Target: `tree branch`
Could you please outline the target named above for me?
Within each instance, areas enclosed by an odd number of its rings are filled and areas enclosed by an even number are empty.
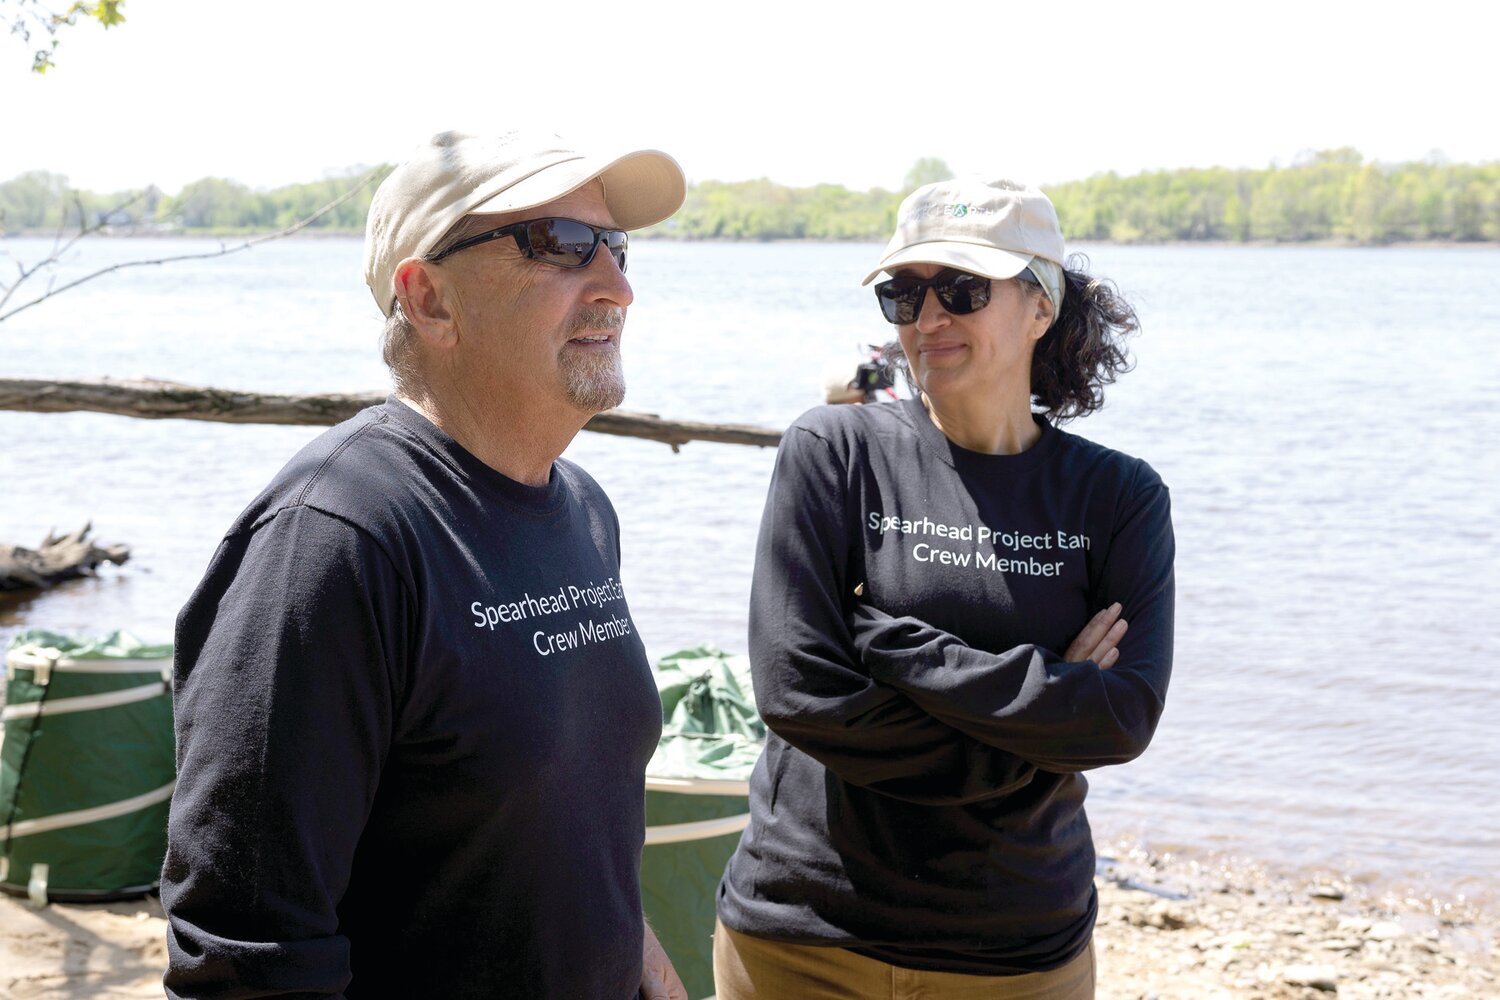
[[[189,419],[232,423],[330,426],[386,399],[384,393],[290,395],[258,393],[189,385],[154,379],[126,380],[109,379],[65,381],[0,378],[0,410],[50,413],[88,411],[151,419]],[[757,426],[665,420],[655,415],[611,409],[592,418],[584,429],[599,433],[655,440],[669,445],[675,450],[692,440],[775,448],[781,437],[781,431]]]
[[[151,188],[146,188],[108,210],[101,221],[91,226],[85,226],[82,198],[74,194],[79,216],[80,231],[63,243],[63,232],[58,232],[51,251],[48,256],[28,269],[16,261],[20,273],[14,282],[4,289],[4,294],[0,298],[1,311],[22,283],[43,268],[57,263],[66,252],[81,239],[104,228],[109,217],[125,209],[146,196]],[[50,285],[47,295],[54,294]],[[1,320],[11,314],[0,315]],[[48,297],[45,295],[35,301]]]
[[[0,312],[1,322],[53,296],[105,275],[127,268],[162,264],[186,260],[214,258],[245,250],[260,244],[289,236],[301,230],[347,201],[370,184],[380,172],[380,167],[370,172],[347,192],[285,229],[251,239],[234,246],[220,245],[220,250],[202,253],[184,254],[155,259],[121,262],[88,274],[55,288],[51,288],[43,295],[7,312]]]

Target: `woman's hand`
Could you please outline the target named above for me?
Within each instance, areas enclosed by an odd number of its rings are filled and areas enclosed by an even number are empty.
[[[1118,645],[1128,629],[1127,621],[1120,617],[1123,605],[1117,602],[1095,614],[1070,645],[1064,655],[1065,662],[1095,661],[1103,670],[1112,667],[1119,658]]]

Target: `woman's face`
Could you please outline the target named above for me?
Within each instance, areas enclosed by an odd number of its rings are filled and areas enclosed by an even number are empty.
[[[916,384],[931,397],[958,401],[971,394],[978,398],[993,398],[996,394],[1023,393],[1029,401],[1031,359],[1035,343],[1045,332],[1051,317],[1050,300],[1016,279],[992,280],[990,304],[972,313],[957,316],[944,309],[936,293],[928,288],[915,322],[898,326],[898,336]],[[945,268],[934,264],[913,264],[900,268],[896,275],[927,280]]]

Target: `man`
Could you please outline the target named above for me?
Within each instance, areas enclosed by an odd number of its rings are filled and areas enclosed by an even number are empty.
[[[434,137],[382,184],[371,205],[366,238],[366,280],[387,319],[385,353],[397,386],[391,398],[322,435],[296,456],[231,528],[177,623],[178,778],[161,893],[169,921],[168,996],[510,997],[685,1000],[685,992],[641,915],[638,872],[644,825],[643,771],[660,733],[660,702],[620,584],[618,520],[605,495],[580,468],[558,457],[587,419],[621,401],[620,330],[633,293],[625,277],[626,231],[668,218],[681,204],[686,186],[677,162],[656,150],[588,157],[551,135],[485,137],[448,132]]]

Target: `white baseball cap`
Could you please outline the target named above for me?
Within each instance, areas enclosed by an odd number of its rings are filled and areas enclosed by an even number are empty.
[[[547,133],[517,130],[488,136],[449,130],[431,137],[385,179],[374,195],[367,219],[365,243],[365,279],[384,315],[391,316],[395,304],[394,275],[401,261],[430,254],[448,231],[466,215],[512,212],[545,205],[600,177],[603,182],[606,206],[619,227],[631,231],[669,218],[682,204],[687,189],[684,174],[674,158],[658,150],[582,152],[566,139]]]
[[[997,279],[1011,278],[1040,261],[1032,270],[1057,306],[1061,305],[1065,245],[1053,204],[1043,192],[1012,179],[989,180],[971,175],[921,186],[906,197],[898,208],[896,229],[876,267],[862,280],[866,286],[881,274],[908,264],[931,263]]]

